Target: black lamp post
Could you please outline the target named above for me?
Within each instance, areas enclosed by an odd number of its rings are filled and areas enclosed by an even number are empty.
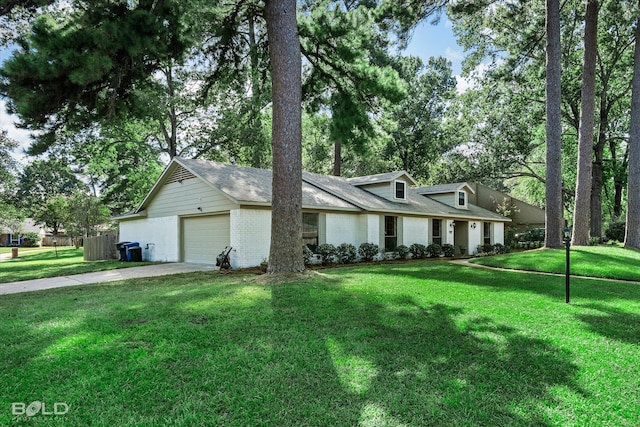
[[[57,246],[57,241],[56,237],[53,237],[52,239],[52,243],[53,241],[56,257],[56,258],[58,257]]]
[[[570,302],[570,250],[571,230],[568,226],[564,230],[564,237],[566,252],[565,277],[566,285],[565,296],[566,294],[565,302],[568,303]]]

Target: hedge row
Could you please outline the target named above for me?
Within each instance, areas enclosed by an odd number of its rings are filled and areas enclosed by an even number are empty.
[[[338,262],[344,264],[354,263],[359,260],[367,262],[369,261],[387,259],[406,259],[410,256],[415,259],[419,259],[444,256],[449,257],[454,257],[454,246],[450,244],[441,245],[437,244],[424,245],[420,244],[413,244],[408,247],[404,245],[398,246],[394,251],[390,251],[391,255],[389,258],[382,254],[378,245],[373,243],[362,243],[357,250],[354,245],[347,243],[342,243],[336,247],[332,244],[326,243],[317,246],[316,252],[321,258],[322,264],[326,265]],[[305,258],[305,263],[310,263],[313,253],[305,246],[304,254]]]

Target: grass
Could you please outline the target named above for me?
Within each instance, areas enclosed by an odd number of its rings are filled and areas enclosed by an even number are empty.
[[[53,250],[53,248],[47,247],[19,247],[19,254],[22,254],[26,252],[30,252],[30,253],[42,251],[46,251]],[[0,247],[0,254],[11,253],[12,251],[12,247]]]
[[[280,285],[263,285],[251,276],[200,273],[58,289],[0,297],[0,385],[0,426],[23,422],[30,425],[99,426],[315,425],[320,426],[457,426],[489,425],[540,426],[637,426],[640,402],[640,286],[581,279],[572,280],[573,304],[564,304],[564,281],[555,277],[467,268],[443,262],[412,263],[330,269]],[[66,402],[70,411],[61,416],[44,415],[11,417],[11,403]]]
[[[54,249],[28,251],[24,249],[19,251],[19,258],[0,262],[1,271],[0,278],[0,283],[28,280],[108,270],[150,264],[146,262],[134,262],[122,263],[116,260],[100,261],[83,261],[83,249],[67,248],[57,249],[57,257]]]
[[[636,281],[640,281],[640,251],[631,250],[613,246],[595,246],[577,247],[570,248],[570,261],[571,275],[605,278]],[[565,249],[540,249],[488,257],[474,258],[470,262],[489,266],[512,269],[534,271],[558,273],[565,273],[565,263],[566,253]]]

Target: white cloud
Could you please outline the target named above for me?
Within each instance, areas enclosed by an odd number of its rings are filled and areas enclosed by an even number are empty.
[[[457,62],[461,62],[464,58],[463,52],[459,50],[452,49],[451,47],[447,47],[445,50],[445,55],[443,55],[453,63]]]

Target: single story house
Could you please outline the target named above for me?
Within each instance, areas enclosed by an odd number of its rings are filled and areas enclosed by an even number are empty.
[[[22,246],[23,244],[24,234],[34,232],[41,238],[38,243],[40,246],[47,233],[42,225],[36,224],[32,218],[26,218],[23,222],[18,233],[15,233],[5,227],[0,226],[0,246]]]
[[[232,267],[239,268],[256,266],[269,255],[271,222],[272,173],[268,170],[222,164],[215,162],[174,157],[138,208],[131,212],[117,217],[121,241],[138,242],[143,249],[143,259],[153,261],[215,264],[216,256],[227,246],[234,248],[230,254]],[[452,185],[447,191],[431,194],[428,187],[416,188],[416,182],[407,172],[400,171],[369,176],[346,178],[303,172],[303,241],[312,248],[323,243],[339,244],[350,243],[357,247],[364,242],[376,243],[382,249],[391,250],[399,245],[448,243],[469,254],[474,253],[480,243],[504,243],[504,227],[512,220],[468,202],[474,190],[466,183]]]

